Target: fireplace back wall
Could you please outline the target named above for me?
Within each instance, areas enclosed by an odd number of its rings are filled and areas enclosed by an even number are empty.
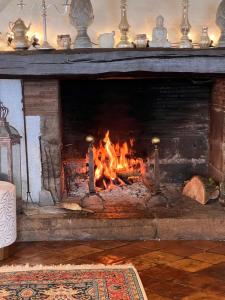
[[[106,131],[110,129],[110,135],[113,141],[125,142],[131,138],[136,139],[135,148],[137,156],[145,158],[152,152],[151,138],[155,135],[159,136],[161,140],[160,149],[160,163],[162,177],[165,182],[181,183],[196,174],[208,176],[208,159],[209,111],[212,87],[211,81],[205,80],[169,78],[167,79],[125,80],[81,80],[61,81],[62,130],[63,136],[63,159],[85,158],[87,151],[87,144],[84,138],[91,133],[97,141],[103,138]]]

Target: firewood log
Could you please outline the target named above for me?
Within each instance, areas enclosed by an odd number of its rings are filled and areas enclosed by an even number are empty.
[[[218,199],[220,193],[219,188],[216,184],[212,179],[208,179],[198,176],[194,176],[191,180],[187,182],[183,190],[183,195],[188,197],[198,202],[203,205],[207,204],[210,200],[214,200]]]

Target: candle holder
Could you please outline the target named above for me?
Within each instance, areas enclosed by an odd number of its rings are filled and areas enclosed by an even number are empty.
[[[189,33],[191,28],[191,26],[189,22],[189,0],[183,0],[183,15],[182,22],[180,27],[182,35],[181,41],[180,44],[180,48],[193,48],[192,42],[191,41],[189,37]]]
[[[40,49],[43,50],[50,50],[54,49],[50,44],[48,41],[47,36],[47,12],[48,6],[47,8],[46,1],[44,0],[42,0],[41,9],[42,7],[42,14],[43,30],[43,41],[40,46]]]
[[[59,14],[64,15],[68,12],[68,8],[70,5],[69,0],[65,0],[63,4],[64,10],[63,14],[62,12],[61,14],[58,8],[55,4],[51,4],[47,5],[46,0],[42,0],[41,3],[41,14],[42,18],[43,36],[43,41],[41,44],[39,49],[42,50],[50,50],[54,49],[48,41],[47,34],[47,14],[48,8],[52,6],[55,7],[55,8]],[[24,0],[19,0],[17,5],[19,6],[22,11],[26,5],[24,2]],[[38,3],[41,1],[36,1],[35,3],[34,1],[33,7]]]
[[[119,44],[118,43],[117,48],[131,48],[132,46],[133,45],[129,42],[128,35],[129,30],[130,26],[128,22],[127,15],[127,1],[125,0],[121,0],[121,21],[119,25],[120,33],[121,31],[121,36]]]

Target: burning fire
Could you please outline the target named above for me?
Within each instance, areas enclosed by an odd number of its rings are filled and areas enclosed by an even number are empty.
[[[138,180],[144,168],[143,164],[143,160],[140,158],[135,158],[133,148],[135,140],[131,140],[122,144],[119,143],[113,144],[110,139],[110,135],[109,130],[106,134],[104,139],[100,142],[98,147],[93,147],[94,156],[95,172],[95,183],[96,187],[104,189],[110,189],[117,185],[121,186],[126,184],[130,184],[133,182]]]

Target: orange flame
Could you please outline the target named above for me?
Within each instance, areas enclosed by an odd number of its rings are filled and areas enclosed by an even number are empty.
[[[110,141],[109,130],[106,134],[104,139],[100,142],[98,147],[93,148],[94,153],[95,173],[95,184],[98,180],[102,179],[102,183],[105,189],[114,187],[114,182],[117,181],[117,185],[123,185],[125,184],[121,178],[120,174],[131,174],[135,172],[140,173],[143,166],[143,160],[139,158],[133,158],[133,151],[132,149],[134,145],[134,140],[130,140],[129,144],[126,142],[120,145],[120,143],[114,144]]]

